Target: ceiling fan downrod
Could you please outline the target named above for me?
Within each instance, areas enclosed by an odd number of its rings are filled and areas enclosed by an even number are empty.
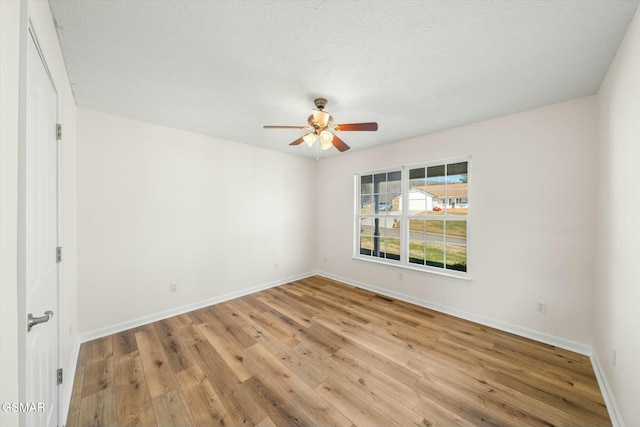
[[[328,102],[327,99],[323,98],[317,98],[314,100],[314,104],[318,110],[323,111]]]

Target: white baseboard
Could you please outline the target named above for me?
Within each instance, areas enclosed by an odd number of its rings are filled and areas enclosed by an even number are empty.
[[[151,314],[107,327],[94,330],[80,334],[80,342],[82,343],[141,326],[171,317],[179,315],[202,308],[240,297],[287,283],[315,275],[315,271],[305,273],[281,279],[233,292],[211,298],[158,313]]]
[[[329,273],[320,271],[316,274],[387,296],[391,297],[437,311],[497,329],[506,332],[534,340],[587,356],[591,356],[592,350],[590,346],[584,344],[532,330],[490,318],[463,311],[450,307],[408,295],[382,288]]]
[[[605,375],[599,360],[595,351],[591,351],[590,357],[597,381],[607,408],[613,427],[625,427],[622,417],[615,401],[614,396]]]

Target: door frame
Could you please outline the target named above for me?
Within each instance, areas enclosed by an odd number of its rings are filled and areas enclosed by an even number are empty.
[[[47,60],[47,56],[37,36],[38,31],[30,16],[29,1],[21,1],[20,19],[19,98],[18,149],[18,207],[17,250],[18,311],[18,396],[20,402],[27,402],[27,365],[26,361],[27,333],[27,313],[26,280],[27,255],[26,238],[27,227],[26,220],[26,178],[31,171],[27,169],[26,151],[27,147],[27,56],[29,43],[33,41],[56,95],[56,113],[57,123],[60,123],[61,102],[59,92],[51,73]],[[54,304],[54,323],[57,333],[57,339],[55,343],[56,366],[60,367],[61,353],[61,340],[60,305],[62,284],[61,269],[58,263],[56,278],[56,300]],[[61,150],[58,144],[56,150],[56,211],[57,215],[56,234],[57,246],[61,246],[61,228],[62,220],[61,197]],[[55,397],[57,409],[55,414],[57,426],[63,426],[66,420],[61,420],[63,412],[61,407],[62,399],[59,385],[56,389]],[[19,427],[27,427],[27,413],[19,412]]]

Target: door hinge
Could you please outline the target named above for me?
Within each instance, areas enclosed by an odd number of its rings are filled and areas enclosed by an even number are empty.
[[[62,247],[57,247],[56,250],[56,261],[57,263],[61,263],[62,261]]]
[[[62,139],[62,125],[60,124],[56,124],[56,140],[58,140],[58,141]]]
[[[58,369],[57,370],[57,384],[59,385],[63,383],[63,370],[64,369],[60,368]]]

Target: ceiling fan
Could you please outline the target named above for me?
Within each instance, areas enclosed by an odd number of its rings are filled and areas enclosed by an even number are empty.
[[[308,125],[300,126],[264,126],[265,129],[290,129],[311,130],[310,132],[290,143],[289,145],[298,145],[304,142],[310,147],[318,140],[323,151],[333,146],[341,152],[347,151],[350,147],[341,139],[330,131],[376,131],[379,125],[375,122],[340,124],[334,124],[334,119],[328,112],[323,111],[327,104],[327,100],[323,98],[317,98],[314,102],[316,109],[312,109],[312,114],[307,118]]]

